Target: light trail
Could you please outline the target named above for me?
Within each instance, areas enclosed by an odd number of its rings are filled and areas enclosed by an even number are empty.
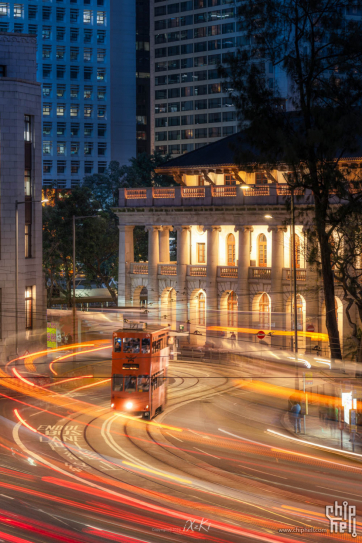
[[[19,422],[23,425],[30,430],[35,433],[38,433],[38,431],[26,422],[19,414],[17,409],[14,409],[14,413]]]
[[[33,382],[29,381],[20,375],[16,369],[17,368],[12,368],[12,371],[16,377],[26,384],[30,386],[35,386]]]
[[[299,439],[294,437],[285,435],[279,432],[277,432],[273,430],[267,429],[267,432],[297,443],[302,443],[311,446],[321,448],[321,449],[330,451],[345,455],[346,454],[350,455],[354,457],[362,458],[362,454],[355,453],[344,449],[343,450],[334,448],[308,441]],[[292,453],[295,454],[297,453]]]
[[[49,349],[28,354],[19,357],[11,360],[5,365],[5,368],[15,361],[22,360],[28,357],[39,356],[43,355],[44,354],[49,354],[53,352],[55,352],[67,350],[74,348],[83,347],[90,347],[95,345],[95,343],[81,343],[77,344],[73,344],[53,349]]]
[[[71,391],[70,393],[73,393],[80,390],[95,386],[106,383],[111,381],[111,378],[107,378],[107,379],[94,383],[93,383],[79,387]]]
[[[49,366],[50,371],[55,375],[59,375],[58,374],[53,368],[54,364],[66,359],[70,358],[74,356],[81,355],[89,353],[98,351],[109,348],[112,348],[112,345],[107,345],[109,346],[104,346],[84,351],[81,351],[69,354],[58,358],[52,361]]]

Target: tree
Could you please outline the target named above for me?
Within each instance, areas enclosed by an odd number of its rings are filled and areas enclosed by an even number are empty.
[[[236,150],[237,160],[246,169],[256,162],[267,172],[277,164],[285,164],[288,170],[287,179],[291,187],[309,189],[313,195],[314,214],[310,229],[315,231],[319,249],[326,309],[326,321],[332,358],[341,358],[341,352],[336,315],[334,310],[335,296],[331,241],[338,226],[361,205],[361,190],[350,191],[350,176],[341,167],[344,157],[352,156],[359,145],[362,133],[362,112],[360,108],[362,96],[361,60],[362,56],[361,19],[352,16],[355,3],[349,0],[243,0],[239,8],[240,26],[243,30],[242,45],[235,57],[229,57],[228,68],[219,69],[225,80],[225,86],[234,100],[242,126],[246,127],[245,138]],[[277,74],[278,84],[268,77],[269,72]],[[343,205],[335,206],[337,200],[330,197],[333,192]]]
[[[43,260],[48,296],[48,305],[51,306],[54,290],[58,297],[62,294],[68,307],[72,306],[73,273],[84,274],[89,281],[94,280],[100,284],[104,284],[112,296],[112,300],[116,302],[117,298],[112,279],[116,281],[118,277],[118,230],[115,216],[111,213],[100,210],[100,203],[96,200],[88,187],[81,187],[68,191],[62,191],[59,196],[43,208]],[[101,218],[77,220],[76,231],[76,261],[77,269],[73,270],[72,248],[73,244],[72,216],[95,216],[99,214]]]

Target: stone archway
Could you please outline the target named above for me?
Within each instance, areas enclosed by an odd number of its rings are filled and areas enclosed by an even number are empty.
[[[131,304],[135,307],[138,307],[147,306],[148,302],[148,291],[147,287],[143,285],[139,285],[134,289],[132,298],[133,304]]]
[[[172,287],[167,287],[162,291],[161,296],[161,320],[166,322],[171,325],[171,329],[176,330],[176,299],[177,297],[175,289]]]

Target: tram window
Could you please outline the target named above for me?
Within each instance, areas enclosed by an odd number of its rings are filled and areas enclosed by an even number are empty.
[[[146,354],[150,353],[151,342],[150,338],[143,338],[142,341],[142,353]]]
[[[138,377],[138,389],[137,387],[138,392],[149,392],[150,378],[148,375],[141,375],[139,376]]]
[[[160,339],[153,341],[152,346],[152,353],[155,353],[159,351],[165,347],[166,345],[165,338],[161,338],[163,339]]]
[[[123,391],[123,376],[121,375],[114,374],[113,377],[113,391]]]
[[[131,393],[136,391],[136,377],[134,376],[127,376],[125,377],[124,390],[127,392]]]
[[[125,353],[139,353],[140,351],[140,339],[138,338],[124,338],[124,342],[123,351]]]
[[[122,340],[122,338],[120,338],[116,337],[114,340],[114,351],[117,352],[121,352]]]

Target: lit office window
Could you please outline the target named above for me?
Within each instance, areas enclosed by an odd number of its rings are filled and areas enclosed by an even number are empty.
[[[102,11],[97,11],[97,24],[100,25],[105,25],[106,13]]]
[[[43,155],[51,155],[52,153],[52,142],[50,141],[43,141]]]
[[[92,20],[92,11],[90,10],[84,10],[83,13],[83,23],[87,24],[91,24]]]
[[[9,13],[9,4],[7,3],[1,2],[0,5],[0,16],[7,16]]]
[[[33,288],[34,287],[30,286],[25,288],[25,317],[26,323],[25,321],[26,328],[27,330],[32,329],[33,325]]]
[[[66,142],[57,142],[57,155],[64,156],[66,153]]]

